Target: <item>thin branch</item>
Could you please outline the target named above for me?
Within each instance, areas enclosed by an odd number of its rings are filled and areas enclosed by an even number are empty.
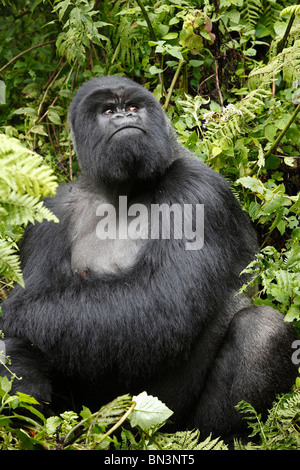
[[[116,48],[112,58],[111,61],[111,66],[114,63],[117,56],[119,52],[120,46],[120,41],[119,41]]]
[[[100,61],[98,55],[93,42],[91,41],[90,41],[92,49],[94,53],[96,59],[99,65]]]
[[[40,103],[37,114],[40,115],[41,109],[45,100],[49,90],[57,78],[58,77],[65,66],[66,64],[66,62],[63,63],[63,64],[54,77],[53,77],[48,86]]]
[[[147,12],[144,5],[143,4],[142,0],[137,0],[137,2],[141,9],[144,17],[147,23],[151,40],[153,41],[157,41],[157,39],[153,28]]]
[[[27,133],[26,136],[29,135],[33,128],[38,124],[48,115],[51,106],[52,108],[60,96],[58,95],[57,95],[49,106],[47,110],[35,123]],[[51,82],[45,93],[44,98],[47,93],[48,91],[48,89],[56,79],[59,74],[66,63],[66,61],[63,66],[59,72]],[[73,72],[73,69],[70,69],[70,71],[65,81],[65,83],[68,83],[70,77],[72,72]],[[40,112],[41,104],[40,104],[38,112],[38,116]],[[42,100],[44,103],[44,99]]]
[[[221,108],[223,109],[224,107],[223,97],[222,96],[219,83],[218,70],[218,63],[216,57],[214,60],[215,67],[216,85],[219,96]]]
[[[198,94],[200,91],[201,86],[207,81],[211,78],[215,76],[215,73],[213,73],[213,74],[204,79],[198,86],[197,91]]]
[[[297,115],[300,111],[300,103],[299,103],[290,119],[284,128],[280,133],[269,149],[265,154],[264,157],[265,159],[270,155],[280,142],[283,137],[286,133],[289,128],[294,121]]]
[[[95,417],[94,421],[96,421],[98,417],[101,413],[101,409],[78,423],[71,429],[65,437],[60,447],[62,449],[70,445],[83,434],[86,430],[85,428],[79,429],[86,422],[90,420]],[[110,430],[105,433],[97,443],[98,444],[104,440],[108,436],[123,423],[132,412],[136,406],[136,402],[132,402],[131,406],[126,412]],[[78,434],[76,435],[76,439],[74,437],[69,440],[70,436],[75,433],[78,429]]]
[[[169,90],[166,100],[166,101],[163,107],[165,111],[168,108],[172,93],[179,75],[180,71],[182,67],[185,62],[184,60],[179,60],[179,62],[175,73],[171,84]]]
[[[56,40],[51,40],[53,41],[44,42],[46,43],[36,45],[18,54],[18,55],[14,57],[6,64],[0,69],[0,73],[4,70],[12,63],[23,55],[33,50],[34,49],[45,46],[46,45],[51,44],[56,42]]]
[[[97,444],[101,443],[104,440],[113,432],[121,426],[121,425],[133,411],[136,405],[136,402],[133,401],[132,404],[125,414],[121,417],[119,421],[103,435],[100,439]]]
[[[59,96],[60,95],[57,95],[47,110],[34,124],[31,128],[27,131],[26,136],[28,136],[34,127],[42,121],[48,114],[50,109],[49,108],[55,104]]]
[[[49,84],[52,80],[54,76],[55,75],[57,70],[63,61],[63,58],[60,58],[58,63],[56,67],[52,73],[51,74],[49,78],[47,83],[44,85],[42,89],[44,90],[47,89],[47,88]]]
[[[273,100],[275,98],[276,84],[276,77],[274,73],[273,77],[272,86],[272,96]]]
[[[46,123],[48,134],[48,136],[51,146],[53,149],[55,156],[56,157],[57,157],[57,153],[55,147],[51,134],[51,132],[49,122],[48,116],[46,114]]]
[[[293,12],[291,16],[288,24],[283,37],[279,42],[277,48],[277,55],[282,52],[283,48],[284,48],[287,41],[288,36],[292,27],[293,23],[295,19],[295,12]],[[298,0],[297,5],[299,5],[300,4],[300,0]]]

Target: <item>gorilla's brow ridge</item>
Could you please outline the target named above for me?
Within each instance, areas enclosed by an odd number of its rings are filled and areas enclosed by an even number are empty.
[[[121,87],[118,89],[104,88],[95,90],[90,94],[86,98],[85,102],[92,102],[100,105],[105,102],[110,101],[118,102],[122,104],[129,101],[141,103],[141,102],[146,105],[152,104],[153,106],[154,101],[151,95],[149,97],[147,90],[137,88],[133,87],[127,88]],[[95,102],[99,99],[98,103]]]

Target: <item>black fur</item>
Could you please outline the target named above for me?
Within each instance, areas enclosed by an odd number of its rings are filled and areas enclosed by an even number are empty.
[[[242,399],[249,400],[260,411],[266,410],[277,393],[287,391],[293,383],[297,370],[291,361],[293,332],[280,315],[270,308],[252,307],[246,297],[236,294],[244,280],[239,274],[254,257],[257,247],[255,234],[247,217],[240,207],[225,180],[178,144],[159,104],[150,93],[129,79],[106,77],[91,80],[79,89],[70,107],[70,121],[82,173],[78,181],[60,186],[55,198],[46,200],[46,204],[60,219],[59,224],[45,222],[29,226],[25,233],[21,253],[26,290],[17,285],[3,305],[2,328],[7,339],[7,352],[11,357],[13,370],[25,378],[16,387],[42,401],[49,401],[51,386],[53,406],[69,407],[67,403],[58,403],[57,396],[68,395],[69,388],[78,404],[98,409],[104,403],[120,394],[146,391],[157,396],[173,410],[176,428],[199,427],[203,436],[211,432],[224,435],[241,431],[241,420],[233,406]],[[129,241],[99,241],[95,236],[96,218],[95,209],[101,203],[116,204],[120,194],[128,197],[129,204],[204,204],[205,211],[204,244],[201,250],[186,250],[185,239]],[[117,118],[122,122],[133,123],[141,127],[122,130],[113,136]],[[107,101],[116,108],[111,116],[106,111]],[[127,103],[138,106],[138,111],[128,111]],[[120,253],[126,256],[119,263]]]

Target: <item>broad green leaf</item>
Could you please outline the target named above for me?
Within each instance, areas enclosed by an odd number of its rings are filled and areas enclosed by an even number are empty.
[[[203,65],[204,61],[200,60],[190,60],[189,62],[189,66],[190,65],[194,67],[201,67],[199,66]]]
[[[173,413],[168,407],[157,398],[147,394],[145,391],[137,396],[133,396],[132,400],[136,402],[136,406],[132,413],[129,417],[130,422],[132,426],[138,426],[142,429],[146,431],[157,425],[161,424],[169,418]]]
[[[49,120],[55,124],[60,125],[61,125],[61,119],[58,113],[57,114],[54,110],[50,110],[48,114]]]
[[[13,114],[21,115],[23,114],[28,115],[32,117],[37,117],[37,112],[34,108],[30,107],[22,107],[13,111]]]
[[[149,69],[149,72],[153,75],[158,74],[163,72],[163,70],[159,68],[158,68],[154,65],[155,66],[151,66]]]
[[[12,387],[12,381],[10,381],[5,375],[4,377],[0,377],[0,396],[2,396],[7,393],[9,393]]]
[[[248,177],[243,177],[237,180],[236,183],[240,183],[241,184],[245,187],[252,190],[254,192],[258,192],[256,193],[263,194],[265,191],[265,189],[262,182],[259,180],[253,177],[247,176]]]
[[[220,154],[221,152],[222,154],[222,149],[220,147],[214,146],[212,150],[212,156],[214,156],[214,157]]]
[[[63,421],[60,417],[56,416],[51,416],[46,420],[45,427],[47,434],[50,436],[56,433],[58,427],[62,422]]]
[[[162,39],[167,40],[176,39],[178,37],[178,33],[174,32],[171,32],[162,37]]]
[[[39,404],[39,402],[33,397],[27,394],[21,392],[17,392],[18,395],[20,399],[20,403],[21,402],[24,404]]]

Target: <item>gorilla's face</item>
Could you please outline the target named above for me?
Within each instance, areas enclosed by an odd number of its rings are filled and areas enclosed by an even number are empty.
[[[151,93],[139,85],[126,78],[112,77],[94,78],[82,86],[78,91],[72,102],[70,110],[70,119],[77,155],[83,171],[94,178],[110,183],[126,181],[130,179],[143,180],[152,179],[163,174],[172,161],[172,155],[171,132],[164,113],[160,105]]]

